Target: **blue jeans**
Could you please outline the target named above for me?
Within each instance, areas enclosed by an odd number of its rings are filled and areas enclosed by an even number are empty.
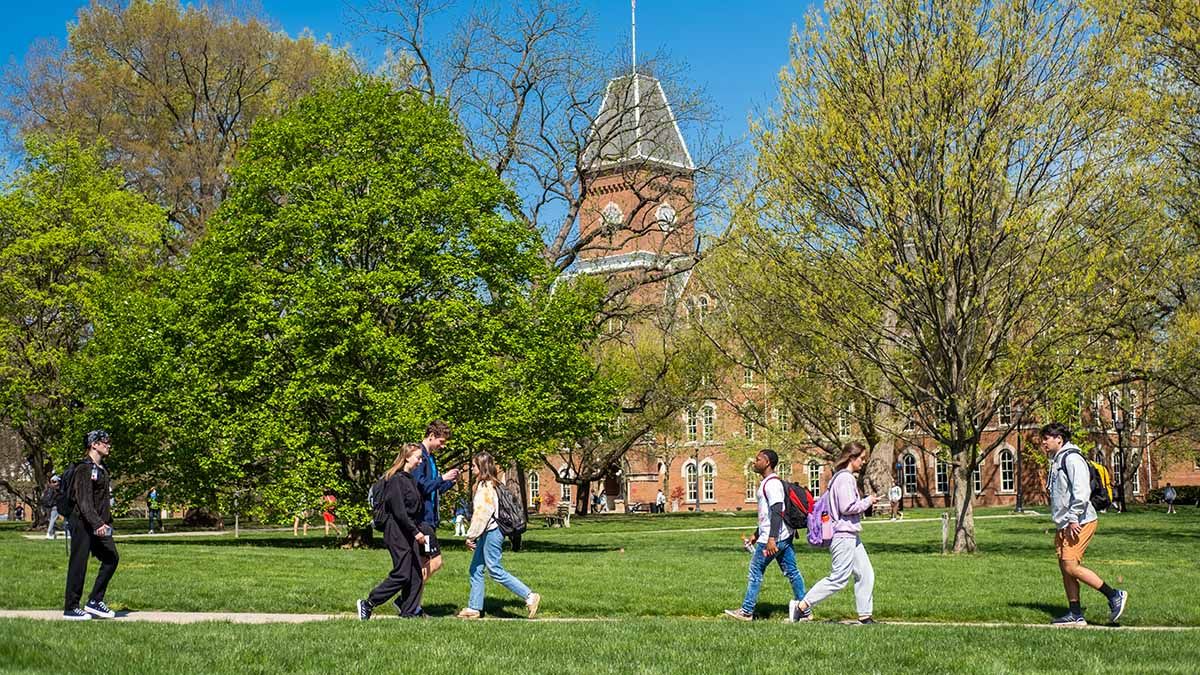
[[[491,578],[515,594],[523,600],[527,599],[531,592],[527,586],[504,569],[501,564],[502,545],[504,538],[498,527],[488,531],[478,539],[470,567],[470,590],[468,607],[477,611],[482,611],[484,603],[484,575],[485,569]]]
[[[748,584],[742,607],[743,612],[752,614],[756,606],[765,570],[773,560],[777,561],[781,570],[791,583],[794,599],[799,600],[805,596],[805,583],[803,577],[796,564],[795,555],[792,545],[793,537],[777,542],[778,552],[769,558],[765,553],[765,541],[759,540],[749,562]]]

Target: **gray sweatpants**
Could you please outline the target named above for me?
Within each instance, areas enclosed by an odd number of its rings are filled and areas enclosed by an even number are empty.
[[[874,571],[860,538],[834,538],[831,543],[832,570],[830,574],[813,585],[802,600],[811,608],[847,586],[852,575],[854,580],[854,590],[857,612],[860,618],[871,616],[873,611],[873,599]]]

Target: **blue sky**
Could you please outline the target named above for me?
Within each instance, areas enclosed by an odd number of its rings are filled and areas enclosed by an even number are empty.
[[[747,117],[755,107],[770,105],[775,95],[777,73],[786,60],[789,35],[793,25],[800,24],[812,3],[808,0],[753,0],[745,4],[723,0],[642,0],[638,4],[638,45],[640,54],[652,54],[661,50],[674,60],[686,62],[694,82],[705,87],[724,115],[726,133],[739,138],[746,132]],[[349,45],[368,61],[379,49],[372,39],[357,37],[348,26],[345,1],[337,0],[258,0],[265,14],[293,36],[307,28],[319,37],[328,36],[334,44]],[[32,3],[3,0],[6,27],[0,32],[0,53],[5,63],[22,58],[33,40],[46,37],[65,38],[67,23],[86,2],[79,0],[36,0]],[[580,0],[595,18],[599,37],[615,49],[628,42],[629,30],[629,0]]]

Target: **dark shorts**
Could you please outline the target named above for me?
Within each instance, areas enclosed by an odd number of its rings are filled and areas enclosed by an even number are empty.
[[[441,551],[437,537],[435,528],[429,523],[420,523],[417,528],[427,537],[427,547],[418,547],[418,552],[423,559],[429,559],[441,555]]]

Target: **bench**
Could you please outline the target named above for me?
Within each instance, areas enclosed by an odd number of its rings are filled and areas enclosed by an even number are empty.
[[[570,509],[566,506],[559,506],[556,512],[552,514],[548,514],[544,516],[545,527],[552,527],[556,526],[570,528]]]

